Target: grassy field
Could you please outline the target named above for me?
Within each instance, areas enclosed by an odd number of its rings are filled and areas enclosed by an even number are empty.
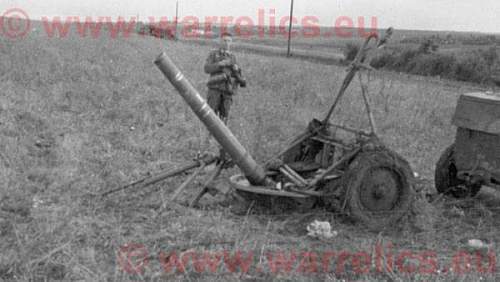
[[[175,179],[141,191],[127,191],[103,200],[95,195],[148,175],[190,160],[199,149],[205,130],[153,64],[153,60],[162,50],[170,54],[197,88],[204,91],[206,77],[202,69],[209,47],[137,37],[126,39],[84,39],[74,36],[62,39],[50,39],[40,32],[17,42],[0,37],[0,175],[0,279],[30,281],[76,280],[81,281],[156,281],[164,279],[229,281],[238,280],[371,280],[464,281],[484,279],[494,281],[497,275],[474,271],[458,274],[452,269],[453,256],[470,239],[479,239],[497,245],[500,217],[499,203],[488,194],[481,194],[478,199],[460,201],[441,199],[429,204],[425,199],[425,193],[433,193],[432,180],[434,165],[442,150],[452,142],[455,130],[449,123],[459,94],[478,89],[471,85],[445,81],[434,81],[391,73],[372,73],[370,94],[381,137],[391,147],[408,159],[415,171],[421,175],[419,193],[411,215],[393,229],[376,235],[338,215],[319,210],[310,213],[275,216],[258,215],[234,216],[227,207],[220,206],[221,198],[204,197],[201,209],[188,209],[183,206],[196,192],[199,183],[189,188],[176,205],[165,201],[182,179]],[[343,68],[283,58],[272,58],[241,52],[236,55],[250,84],[236,99],[230,126],[234,133],[259,161],[282,148],[285,141],[304,128],[312,118],[323,116],[341,83],[345,73]],[[393,245],[394,253],[434,251],[440,265],[431,274],[407,273],[400,268],[380,272],[358,273],[350,264],[342,271],[287,271],[276,273],[267,267],[271,260],[268,254],[299,252],[372,252],[376,244]],[[184,254],[194,250],[221,251],[253,253],[252,264],[264,266],[234,272],[221,264],[215,273],[198,273],[191,268],[183,273],[162,269],[160,252]],[[356,80],[335,119],[349,125],[367,127]],[[131,275],[124,271],[123,252],[132,246],[144,246],[149,255],[143,272]],[[329,220],[340,236],[329,240],[317,240],[306,237],[306,226],[315,219]],[[418,262],[418,256],[406,260],[408,264]],[[165,202],[167,209],[158,215],[158,210]],[[498,256],[500,251],[492,247],[492,252]]]

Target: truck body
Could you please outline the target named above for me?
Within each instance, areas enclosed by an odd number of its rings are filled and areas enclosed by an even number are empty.
[[[470,93],[460,95],[452,122],[457,128],[454,144],[444,151],[436,166],[435,177],[436,190],[441,193],[450,194],[459,198],[476,195],[484,184],[485,185],[500,189],[500,94],[478,93]]]

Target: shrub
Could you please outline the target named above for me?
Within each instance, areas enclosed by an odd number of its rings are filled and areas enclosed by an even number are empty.
[[[410,49],[404,49],[401,53],[396,59],[394,63],[393,68],[397,71],[407,72],[412,68],[410,64],[419,53],[418,50]]]
[[[438,46],[431,40],[424,42],[417,48],[400,47],[390,50],[386,50],[372,59],[371,66],[378,69],[383,68],[400,72],[426,76],[438,76],[461,81],[465,81],[479,83],[489,83],[493,81],[494,69],[500,66],[500,57],[495,47],[491,47],[487,49],[480,49],[473,51],[464,52],[460,54],[448,52],[449,53],[438,52]],[[353,61],[360,47],[352,43],[347,43],[344,54],[347,61]]]
[[[436,52],[437,51],[439,46],[432,41],[434,40],[429,39],[424,42],[420,44],[418,51],[420,53],[428,54],[432,52]]]
[[[494,65],[499,60],[499,56],[495,47],[491,46],[493,47],[491,47],[487,49],[486,50],[482,49],[479,50],[480,54],[486,61],[489,65]]]
[[[408,72],[415,74],[429,76],[436,76],[451,77],[454,67],[456,60],[453,55],[441,54],[421,54],[416,56],[410,64],[411,68]]]
[[[493,47],[491,47],[487,49],[481,49],[478,51],[481,57],[483,58],[487,65],[489,74],[493,75],[494,70],[498,65],[500,63],[498,54],[496,48],[496,47],[491,46]]]
[[[344,50],[344,57],[347,62],[352,62],[355,58],[359,50],[360,46],[356,45],[358,44],[351,43],[347,43]]]
[[[485,60],[481,55],[480,52],[475,51],[467,53],[463,56],[459,57],[454,67],[453,75],[455,79],[462,81],[467,81],[479,83],[483,83],[491,79],[491,74],[489,70],[488,64]]]
[[[380,55],[373,58],[370,64],[373,67],[377,69],[382,68],[392,69],[394,66],[396,61],[396,57],[393,53],[385,52]]]

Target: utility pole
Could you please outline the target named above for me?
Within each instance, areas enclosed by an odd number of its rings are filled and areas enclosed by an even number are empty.
[[[291,55],[291,39],[292,35],[293,19],[294,0],[291,0],[290,17],[289,25],[288,42],[287,56],[290,57]]]
[[[177,40],[178,40],[178,19],[179,5],[179,1],[176,1],[176,8],[175,25],[175,30],[174,39]]]

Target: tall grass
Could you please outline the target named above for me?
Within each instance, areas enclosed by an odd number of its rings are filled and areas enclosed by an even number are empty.
[[[163,50],[170,54],[196,87],[204,94],[206,77],[201,68],[210,48],[149,38],[111,39],[83,39],[75,36],[63,39],[49,39],[35,33],[25,40],[11,41],[0,38],[0,172],[0,235],[0,278],[7,280],[62,280],[113,281],[173,279],[210,280],[232,280],[237,277],[221,270],[220,274],[204,276],[191,272],[185,274],[165,273],[154,257],[160,251],[200,249],[210,250],[231,249],[274,251],[281,248],[326,250],[371,248],[378,240],[393,241],[399,248],[448,249],[460,246],[460,240],[479,235],[494,238],[498,231],[492,223],[498,218],[470,215],[467,222],[438,215],[435,223],[423,226],[426,232],[382,234],[377,238],[360,227],[345,223],[342,217],[332,214],[317,214],[287,217],[232,216],[211,197],[204,198],[204,209],[196,210],[183,209],[174,203],[168,203],[168,210],[158,218],[156,213],[182,179],[175,179],[148,189],[119,193],[108,199],[96,197],[99,193],[191,159],[199,148],[203,130],[200,123],[154,66],[151,61]],[[281,58],[262,57],[254,54],[238,53],[237,57],[250,84],[236,97],[229,126],[242,142],[261,161],[284,146],[284,142],[303,129],[313,117],[322,117],[327,110],[345,74],[343,68]],[[448,86],[412,79],[394,74],[380,73],[370,77],[374,113],[382,140],[409,160],[414,170],[431,179],[434,164],[443,148],[452,142],[454,129],[449,123],[458,95],[471,90],[459,83]],[[125,274],[119,266],[116,253],[127,243],[145,244],[153,258],[142,276]],[[335,115],[335,120],[354,126],[368,127],[359,93],[359,84],[356,80],[349,90],[340,110]],[[342,236],[331,242],[317,242],[304,237],[303,229],[309,221],[318,218],[331,221]],[[388,278],[380,275],[357,276],[351,273],[339,276],[329,273],[311,277],[290,275],[284,278],[308,280],[341,278],[350,279]],[[190,199],[199,187],[194,184],[181,198],[181,203]],[[253,271],[247,277],[266,280],[277,277]],[[204,181],[200,176],[195,183]]]

